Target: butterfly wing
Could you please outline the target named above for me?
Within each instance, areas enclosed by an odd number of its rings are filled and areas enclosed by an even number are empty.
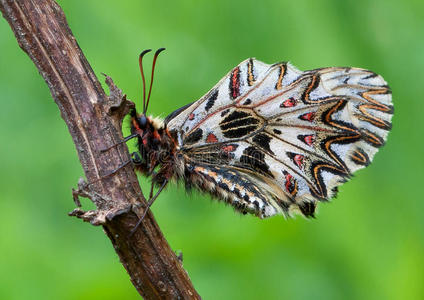
[[[390,90],[381,76],[367,70],[355,68],[326,68],[302,72],[287,63],[268,65],[253,59],[248,59],[233,69],[206,95],[167,120],[168,129],[175,131],[186,163],[192,167],[190,182],[200,178],[208,183],[200,188],[209,190],[232,203],[237,208],[264,217],[283,212],[288,214],[292,211],[299,211],[308,216],[313,215],[317,201],[330,199],[337,191],[337,186],[346,181],[353,172],[368,165],[379,148],[386,140],[393,111]],[[235,176],[258,191],[254,201],[243,194],[245,184],[236,184]],[[224,178],[227,182],[225,190],[219,186]],[[228,179],[228,172],[233,172],[233,176]],[[260,205],[254,205],[256,199]]]

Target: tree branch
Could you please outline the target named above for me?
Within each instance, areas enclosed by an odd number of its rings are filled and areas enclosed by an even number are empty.
[[[122,139],[121,127],[123,117],[128,111],[131,105],[107,76],[107,82],[110,87],[110,96],[106,95],[76,41],[58,4],[51,0],[0,0],[0,9],[13,30],[20,46],[30,57],[47,83],[52,95],[60,110],[61,114],[67,125],[76,147],[86,177],[90,185],[80,180],[78,189],[73,191],[77,205],[79,195],[91,198],[98,210],[85,212],[78,208],[71,213],[95,225],[102,225],[128,273],[135,288],[145,299],[200,299],[188,276],[163,236],[150,211],[132,236],[131,231],[144,210],[145,199],[141,192],[136,176],[130,165],[121,169],[114,176],[103,177],[130,159],[127,147],[123,144],[105,152],[100,152]]]

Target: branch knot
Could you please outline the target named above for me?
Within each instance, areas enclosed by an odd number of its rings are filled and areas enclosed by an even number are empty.
[[[111,77],[104,73],[101,74],[105,77],[105,81],[109,88],[108,102],[106,106],[108,113],[117,117],[121,122],[124,117],[128,114],[131,109],[135,108],[135,104],[131,101],[127,99],[125,94],[123,94],[122,90],[117,87]]]
[[[104,225],[107,221],[111,221],[115,217],[124,213],[129,213],[132,209],[132,205],[121,206],[114,206],[110,208],[105,208],[105,203],[111,203],[111,199],[96,192],[92,190],[89,184],[81,177],[78,182],[78,189],[72,189],[73,198],[77,208],[67,214],[70,216],[74,216],[81,219],[86,222],[88,222],[95,226]],[[89,198],[99,209],[94,210],[84,211],[81,207],[81,203],[79,197]]]

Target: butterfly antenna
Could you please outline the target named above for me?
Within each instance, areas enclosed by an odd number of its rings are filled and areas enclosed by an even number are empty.
[[[166,49],[164,48],[159,48],[155,53],[152,66],[152,71],[151,75],[150,86],[148,95],[147,100],[147,105],[146,103],[144,114],[145,114],[148,107],[149,102],[152,88],[154,75],[155,66],[157,58],[160,53]]]
[[[142,64],[142,60],[144,56],[144,55],[151,51],[151,49],[146,49],[148,50],[144,50],[139,56],[139,65],[142,79],[143,95],[143,110],[144,114],[146,110],[146,95],[145,78]]]

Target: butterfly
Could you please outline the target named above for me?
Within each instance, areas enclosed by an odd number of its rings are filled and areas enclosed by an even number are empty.
[[[146,104],[145,81],[142,65],[142,57],[151,50],[144,51],[138,58],[143,82],[143,112],[131,111],[131,135],[125,139],[137,138],[137,151],[132,155],[135,169],[152,178],[149,207],[170,180],[178,180],[184,182],[187,189],[195,188],[231,205],[239,212],[265,218],[276,215],[292,216],[296,212],[307,217],[313,217],[318,202],[326,201],[336,196],[339,186],[348,180],[354,172],[369,165],[377,151],[386,142],[393,112],[390,89],[382,77],[373,72],[358,68],[333,67],[316,69],[302,72],[287,61],[270,65],[252,58],[243,61],[229,72],[203,97],[174,111],[163,120],[146,115],[151,92],[156,60],[163,47],[156,52],[154,58],[149,93]],[[159,186],[158,192],[153,197],[153,184]]]

